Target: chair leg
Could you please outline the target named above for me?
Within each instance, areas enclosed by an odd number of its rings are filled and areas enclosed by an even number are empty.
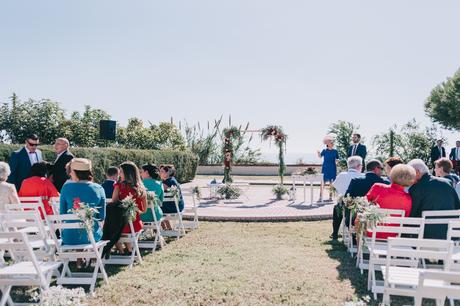
[[[134,239],[134,243],[133,245],[135,249],[135,251],[137,255],[138,263],[142,264],[142,259],[138,243],[138,237],[136,237],[135,241]]]
[[[390,305],[390,295],[388,293],[384,292],[383,297],[383,304],[386,305]]]
[[[437,298],[436,301],[436,306],[444,306],[444,304],[445,298]]]
[[[414,298],[414,306],[421,306],[422,304],[422,300],[423,298],[418,296],[417,294]]]
[[[10,297],[10,293],[12,286],[6,286],[2,288],[1,287],[2,297],[0,301],[0,305],[3,306],[5,306],[7,302],[10,303],[12,303],[12,301]]]

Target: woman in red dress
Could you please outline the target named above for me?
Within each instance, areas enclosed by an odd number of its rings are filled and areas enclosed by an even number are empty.
[[[41,197],[44,207],[46,215],[53,215],[53,210],[48,200],[53,197],[59,197],[59,193],[53,184],[47,177],[48,169],[48,164],[43,161],[34,164],[31,169],[31,177],[27,178],[22,182],[21,187],[18,193],[19,197]],[[43,220],[44,218],[43,213],[40,208],[40,213]]]
[[[140,172],[137,166],[132,162],[128,161],[120,164],[120,182],[115,183],[112,198],[114,203],[124,199],[130,195],[136,203],[141,213],[137,213],[136,218],[133,222],[134,231],[138,232],[144,227],[139,215],[147,211],[147,193],[140,176]],[[122,233],[132,233],[128,223],[123,229]],[[117,248],[120,252],[124,251],[121,243],[117,243]],[[126,246],[128,252],[132,252],[132,246],[127,243]]]
[[[387,209],[392,209],[403,210],[405,213],[404,217],[409,217],[412,206],[412,200],[410,195],[404,190],[413,184],[416,176],[415,170],[410,166],[402,164],[398,164],[391,169],[390,178],[392,183],[391,185],[387,185],[379,183],[374,184],[367,194],[367,199],[376,203],[382,208]],[[376,239],[385,239],[396,236],[396,234],[390,233],[377,233]],[[372,237],[372,233],[368,232],[368,237]]]

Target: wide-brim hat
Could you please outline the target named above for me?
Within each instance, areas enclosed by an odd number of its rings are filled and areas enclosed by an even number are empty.
[[[72,170],[83,171],[91,171],[92,167],[92,164],[90,160],[89,159],[81,158],[73,158],[70,163],[70,166]]]

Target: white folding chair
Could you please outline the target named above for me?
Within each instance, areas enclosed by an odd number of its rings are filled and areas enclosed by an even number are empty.
[[[172,230],[164,230],[162,229],[161,233],[163,237],[176,237],[178,240],[180,237],[185,235],[185,229],[182,218],[182,212],[179,211],[179,199],[180,195],[175,196],[171,193],[166,193],[165,191],[164,196],[163,203],[168,202],[174,202],[176,209],[176,213],[164,213],[164,219],[170,222]]]
[[[60,213],[60,197],[51,197],[49,200],[49,204],[52,208],[53,212],[55,215],[59,215]]]
[[[53,272],[59,268],[62,263],[53,261],[38,261],[26,234],[21,232],[0,232],[0,249],[9,251],[16,258],[21,258],[21,261],[15,261],[10,265],[0,268],[0,289],[2,293],[2,297],[0,303],[1,306],[8,304],[13,305],[10,293],[13,286],[38,286],[41,291],[49,288]]]
[[[47,259],[55,259],[54,255],[56,249],[54,241],[49,235],[49,231],[45,227],[38,210],[31,210],[25,211],[7,211],[3,213],[2,224],[3,230],[9,232],[21,232],[26,234],[31,245],[34,250],[35,254],[40,260]],[[26,204],[7,204],[6,206],[12,205],[16,206],[21,205],[28,205]],[[35,203],[30,205],[37,207]]]
[[[139,239],[142,233],[142,229],[138,232],[134,232],[134,227],[132,221],[129,221],[128,224],[130,228],[131,233],[127,234],[123,233],[118,241],[118,242],[123,243],[130,243],[132,247],[131,254],[127,256],[125,255],[110,255],[109,259],[104,259],[104,264],[115,265],[128,265],[131,269],[135,261],[142,264],[142,258],[139,247]]]
[[[103,247],[109,242],[107,241],[95,241],[92,231],[88,231],[77,215],[73,214],[65,214],[61,215],[55,215],[49,216],[51,232],[54,240],[56,241],[57,253],[58,258],[62,261],[64,265],[61,273],[57,280],[57,284],[72,285],[90,285],[90,292],[93,292],[98,278],[102,277],[105,283],[108,284],[108,278],[101,257]],[[60,230],[62,232],[65,230],[79,230],[80,233],[86,233],[89,241],[87,244],[71,245],[64,245],[61,240],[56,237],[56,230]],[[71,262],[75,262],[79,259],[85,259],[89,261],[93,259],[96,261],[93,272],[71,272],[69,265]]]
[[[164,246],[164,239],[161,233],[161,220],[158,220],[155,211],[155,203],[148,203],[150,210],[147,211],[147,213],[151,213],[153,221],[149,222],[143,221],[143,226],[144,224],[143,230],[146,235],[151,234],[154,236],[154,241],[148,240],[141,240],[138,242],[139,248],[144,249],[152,249],[152,252],[156,250],[158,243],[159,243],[161,248],[165,247]]]
[[[449,298],[452,306],[454,305],[453,299],[460,299],[460,272],[434,271],[422,271],[419,276],[419,281],[414,299],[414,306],[422,306],[422,298],[431,298],[436,300],[436,306],[443,306],[446,298]]]
[[[384,282],[383,303],[390,306],[390,299],[391,295],[415,297],[419,280],[420,273],[427,270],[420,267],[420,261],[427,260],[443,261],[442,269],[449,271],[452,259],[453,245],[453,241],[430,239],[388,238],[388,250],[385,267],[382,271]]]
[[[197,228],[198,228],[199,224],[198,215],[198,208],[200,200],[200,199],[196,197],[195,193],[193,193],[193,191],[186,190],[182,190],[182,195],[185,199],[186,196],[188,200],[190,197],[192,201],[192,206],[190,207],[186,206],[181,214],[185,215],[186,214],[189,218],[190,214],[192,216],[192,220],[183,220],[183,224],[185,229],[188,229],[193,230]],[[197,204],[198,201],[198,206]]]
[[[460,271],[460,221],[450,221],[448,225],[447,241],[448,240],[454,240],[453,261],[451,270],[456,271]]]
[[[376,271],[381,271],[381,267],[385,265],[388,248],[387,239],[378,239],[377,237],[379,233],[388,233],[395,234],[399,239],[403,235],[410,235],[414,238],[419,238],[423,237],[423,229],[420,225],[424,222],[422,218],[398,217],[386,217],[383,221],[372,229],[372,238],[366,243],[369,251],[368,280],[368,290],[372,291],[374,295],[374,299],[377,299],[377,294],[382,293],[384,286],[383,281],[378,281],[376,278]]]
[[[424,223],[423,226],[425,227],[428,225],[447,225],[451,221],[460,221],[460,210],[437,210],[435,211],[423,211],[422,214],[422,218],[424,219]]]
[[[360,269],[361,273],[362,275],[364,270],[368,268],[368,261],[365,261],[363,255],[369,253],[367,246],[369,243],[371,239],[366,236],[366,233],[364,233],[364,237],[357,237],[357,239],[361,238],[361,241],[358,241],[357,250],[357,255],[356,266]],[[380,213],[384,216],[388,216],[403,217],[405,216],[405,210],[379,208],[378,211]],[[386,239],[384,242],[386,243]]]

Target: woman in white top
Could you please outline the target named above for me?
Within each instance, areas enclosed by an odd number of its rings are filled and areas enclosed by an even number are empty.
[[[7,183],[6,181],[11,172],[8,164],[4,162],[0,162],[0,211],[4,211],[4,204],[16,204],[20,203],[16,189],[14,184]]]

